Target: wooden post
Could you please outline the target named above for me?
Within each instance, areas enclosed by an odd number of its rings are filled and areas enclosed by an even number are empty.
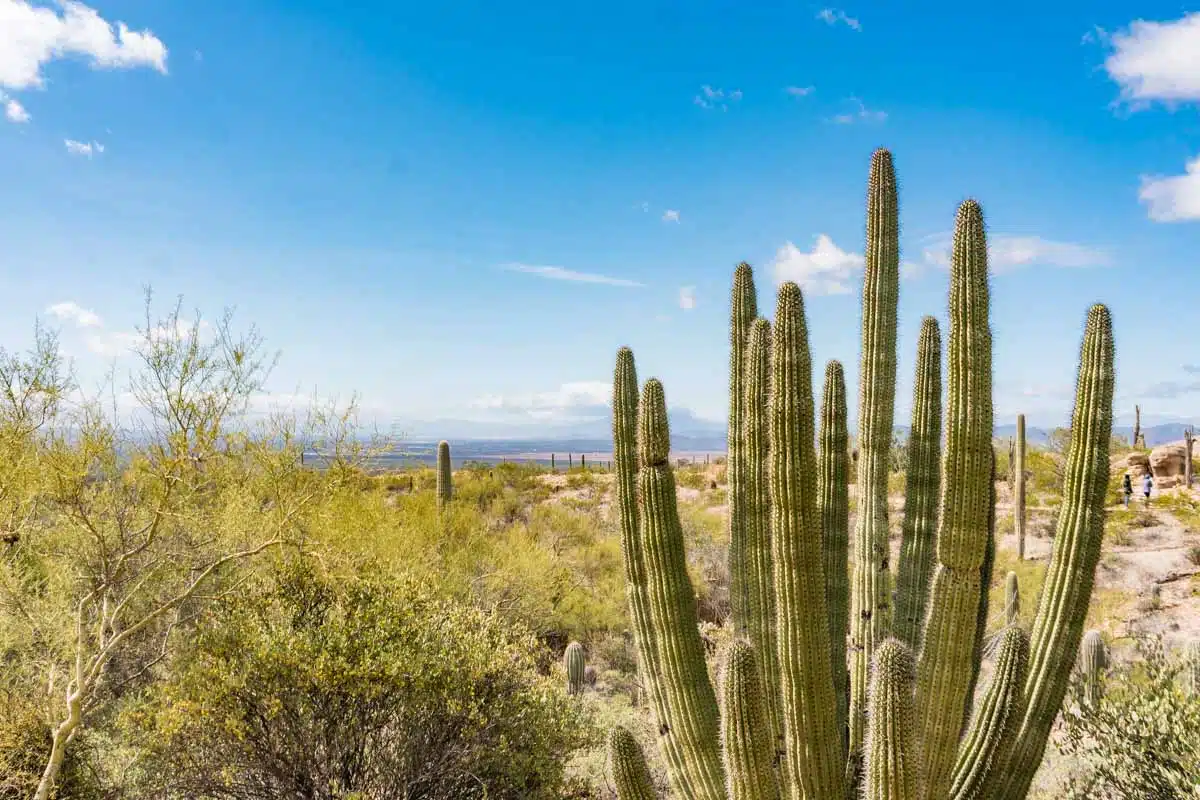
[[[1023,414],[1019,414],[1017,418],[1017,427],[1015,447],[1014,486],[1014,529],[1018,542],[1018,559],[1023,561],[1025,550],[1025,511],[1026,499],[1025,476],[1025,453],[1026,449],[1025,418]]]

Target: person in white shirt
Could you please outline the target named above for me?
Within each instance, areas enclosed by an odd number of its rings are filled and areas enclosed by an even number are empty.
[[[1144,501],[1146,506],[1149,506],[1150,499],[1153,483],[1153,478],[1148,472],[1143,478],[1143,485]]]

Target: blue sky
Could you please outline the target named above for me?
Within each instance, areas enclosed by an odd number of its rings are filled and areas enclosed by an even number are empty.
[[[213,318],[230,305],[283,353],[269,386],[274,397],[360,394],[365,416],[382,421],[451,418],[526,424],[588,415],[605,399],[615,348],[632,345],[643,377],[660,375],[672,404],[715,419],[725,414],[728,284],[737,261],[753,263],[765,310],[779,278],[797,279],[805,289],[815,364],[839,357],[856,377],[865,185],[870,154],[877,145],[893,150],[901,187],[902,259],[898,423],[907,422],[916,339],[922,314],[946,315],[945,247],[957,204],[970,195],[983,203],[993,241],[993,319],[997,421],[1025,411],[1034,425],[1062,424],[1068,415],[1082,322],[1090,302],[1105,301],[1114,311],[1119,357],[1118,414],[1200,417],[1200,359],[1195,332],[1200,293],[1200,16],[1168,3],[926,4],[918,15],[881,2],[823,8],[820,4],[626,1],[603,4],[446,2],[430,4],[239,0],[95,0],[94,5],[0,0],[0,308],[0,343],[25,347],[37,317],[56,325],[85,385],[115,362],[120,376],[132,362],[122,346],[141,317],[143,284]]]

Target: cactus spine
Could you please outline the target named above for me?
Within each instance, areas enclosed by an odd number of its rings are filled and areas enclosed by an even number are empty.
[[[867,763],[877,775],[862,786],[868,792],[882,785],[932,800],[1024,799],[1063,699],[1078,649],[1099,553],[1112,418],[1113,352],[1111,321],[1104,306],[1092,307],[1083,341],[1061,517],[1029,641],[1015,625],[1001,635],[996,674],[973,715],[968,713],[980,662],[995,543],[995,455],[991,446],[991,337],[988,325],[987,268],[982,212],[972,200],[959,207],[951,281],[947,413],[935,562],[915,677],[911,739],[886,722],[888,710],[873,715]],[[779,676],[778,707],[784,722],[787,769],[780,792],[790,800],[845,799],[845,767],[862,766],[850,758],[838,724],[825,569],[824,499],[817,499],[818,473],[814,448],[811,366],[801,292],[794,283],[780,286],[769,363],[747,354],[746,374],[769,365],[770,551],[774,578],[776,646],[772,652],[749,651],[764,661],[774,659]],[[668,453],[669,436],[661,384],[649,381],[639,410],[631,352],[621,350],[614,382],[614,451],[629,599],[640,663],[658,723],[660,744],[676,795],[688,800],[726,798],[727,770],[720,753],[721,728],[696,626],[695,597],[687,575]],[[875,636],[872,659],[892,663],[903,644]],[[753,380],[747,376],[746,430],[762,430],[749,396]],[[854,575],[869,574],[877,551],[856,547],[855,557],[867,561]],[[766,323],[754,323],[748,348],[768,337]],[[756,463],[762,448],[746,436],[746,465]],[[906,697],[893,680],[891,694],[869,691],[869,699]],[[642,465],[634,485],[635,426]],[[725,727],[731,729],[735,703],[725,702]],[[754,470],[747,469],[747,497],[753,497]],[[916,767],[905,776],[891,765],[915,763]],[[749,521],[766,506],[748,503]],[[763,694],[775,693],[763,679]]]
[[[447,441],[441,440],[437,447],[436,474],[436,492],[438,507],[441,508],[452,499],[453,488],[450,446]]]
[[[922,322],[918,347],[911,429],[909,438],[902,539],[897,584],[896,636],[915,650],[919,649],[934,558],[940,477],[941,419],[941,337],[936,319],[926,316]]]
[[[773,765],[773,734],[765,713],[759,667],[752,647],[744,642],[736,642],[728,652],[722,691],[722,739],[729,800],[776,800],[779,796]]]
[[[731,619],[735,635],[747,636],[756,601],[747,579],[751,574],[746,562],[752,551],[747,543],[746,450],[745,410],[747,401],[744,385],[747,353],[751,326],[757,315],[755,286],[751,267],[743,261],[735,270],[731,296],[730,332],[729,415],[727,435],[728,522],[729,530],[728,565],[730,576],[730,595]]]
[[[1115,378],[1112,321],[1107,307],[1097,304],[1090,308],[1081,349],[1061,509],[1053,547],[1030,636],[1030,661],[1023,693],[1023,714],[1018,738],[994,797],[998,800],[1020,800],[1025,797],[1045,750],[1048,735],[1063,701],[1085,622],[1102,543],[1105,496],[1109,472],[1108,455],[1112,426],[1112,403]]]
[[[899,283],[899,236],[897,186],[891,154],[882,148],[873,154],[868,185],[864,283],[862,297],[862,336],[858,406],[858,503],[855,529],[850,628],[851,691],[849,717],[852,764],[862,746],[869,675],[875,643],[889,635],[891,625],[887,485],[894,418],[897,318]]]
[[[1025,414],[1019,414],[1017,418],[1016,431],[1016,440],[1014,450],[1015,463],[1013,467],[1014,483],[1014,531],[1017,538],[1019,560],[1024,560],[1026,527],[1026,497],[1025,474],[1026,441],[1025,428]]]
[[[865,783],[864,800],[916,800],[920,766],[914,736],[915,709],[914,704],[915,663],[909,646],[891,637],[881,643],[874,656],[868,708],[868,732],[865,749]]]
[[[812,798],[839,798],[845,796],[844,749],[837,733],[837,704],[834,696],[826,602],[821,532],[816,514],[816,488],[811,361],[808,346],[808,334],[800,288],[788,281],[778,291],[772,358],[773,379],[770,399],[771,541],[774,564],[778,650],[787,745],[788,772],[801,786],[792,786],[792,796]]]
[[[771,551],[769,466],[769,424],[768,403],[770,391],[771,354],[772,340],[770,322],[759,317],[752,324],[745,360],[744,449],[745,556],[742,560],[745,576],[742,582],[748,605],[746,611],[749,640],[755,654],[760,672],[766,718],[773,732],[772,751],[777,754],[782,780],[786,786],[786,762],[783,757],[785,733],[783,720],[779,706],[780,682],[778,662],[776,658],[777,644],[773,561]]]
[[[585,675],[585,656],[583,648],[579,642],[573,641],[566,648],[564,654],[564,662],[567,678],[567,692],[571,695],[582,694]]]
[[[1016,625],[1019,619],[1020,607],[1020,600],[1019,583],[1017,573],[1010,571],[1006,574],[1005,587],[1005,613],[1006,625]]]
[[[652,779],[641,747],[634,736],[623,726],[615,726],[611,731],[608,738],[608,752],[611,772],[616,790],[617,800],[657,800]]]
[[[1083,685],[1083,700],[1086,705],[1094,708],[1101,700],[1104,676],[1109,663],[1107,648],[1100,631],[1092,629],[1083,636],[1079,657],[1079,667]]]
[[[838,707],[838,732],[846,732],[848,723],[849,679],[846,644],[849,606],[848,526],[849,510],[849,468],[846,396],[843,365],[834,359],[826,364],[822,404],[818,460],[818,498],[824,554],[825,590],[831,642],[831,662]]]

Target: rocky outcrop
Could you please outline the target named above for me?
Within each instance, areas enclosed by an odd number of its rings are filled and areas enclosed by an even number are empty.
[[[1176,487],[1183,483],[1186,453],[1184,442],[1174,442],[1154,448],[1149,455],[1149,464],[1156,488],[1165,489]]]
[[[1118,456],[1114,456],[1111,460],[1111,469],[1113,474],[1123,474],[1127,471],[1135,483],[1151,470],[1150,453],[1134,451]]]

